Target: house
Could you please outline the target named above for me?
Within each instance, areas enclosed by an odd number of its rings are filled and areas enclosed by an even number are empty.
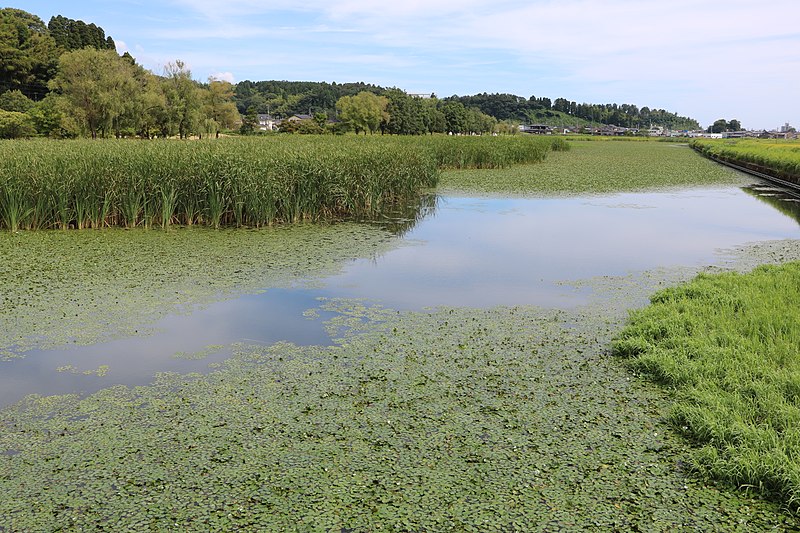
[[[304,114],[297,114],[285,120],[293,122],[298,122],[306,120],[312,120],[313,116],[312,115]]]
[[[520,125],[519,128],[520,132],[524,133],[535,134],[551,134],[553,129],[549,126],[542,124],[534,124],[532,125]]]
[[[273,131],[277,130],[281,121],[267,114],[258,114],[257,116],[258,128],[262,131]]]

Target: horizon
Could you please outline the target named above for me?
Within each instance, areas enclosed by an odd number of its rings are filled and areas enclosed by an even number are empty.
[[[340,83],[359,82],[402,89],[410,93],[434,93],[440,97],[495,93],[567,99],[579,103],[615,103],[662,109],[697,120],[704,129],[718,119],[739,120],[746,129],[775,129],[800,122],[800,109],[795,88],[800,85],[800,33],[793,25],[800,16],[800,4],[777,0],[764,7],[740,0],[724,4],[679,0],[668,4],[652,1],[612,0],[600,6],[587,0],[540,1],[410,0],[399,5],[378,6],[364,0],[338,0],[305,3],[302,8],[280,0],[265,8],[258,0],[231,0],[222,5],[210,0],[168,0],[156,4],[135,0],[104,3],[93,0],[77,0],[66,6],[52,0],[28,0],[22,9],[38,16],[46,23],[56,14],[98,25],[116,41],[118,53],[129,52],[144,67],[160,75],[166,63],[180,59],[191,69],[194,78],[204,82],[211,76],[233,82],[276,80]]]

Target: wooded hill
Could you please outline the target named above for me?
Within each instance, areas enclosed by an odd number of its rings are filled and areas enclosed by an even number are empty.
[[[699,123],[694,119],[680,116],[662,109],[641,108],[631,104],[598,104],[578,103],[562,98],[554,99],[532,96],[528,98],[505,93],[482,93],[470,96],[453,95],[442,99],[443,102],[459,102],[469,109],[475,109],[500,121],[510,121],[522,123],[541,123],[553,125],[583,125],[589,123],[612,124],[627,127],[637,127],[661,126],[676,130],[699,129]],[[343,96],[351,96],[365,90],[382,96],[392,89],[364,83],[343,83],[280,81],[273,80],[260,82],[244,81],[235,86],[235,98],[237,107],[242,114],[263,113],[283,117],[300,114],[326,113],[329,117],[334,115],[336,102]]]

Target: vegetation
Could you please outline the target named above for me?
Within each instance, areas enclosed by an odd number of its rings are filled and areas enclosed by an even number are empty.
[[[694,119],[679,116],[662,109],[653,109],[627,104],[579,104],[561,97],[552,102],[549,98],[532,96],[528,98],[509,94],[491,94],[484,93],[471,96],[453,96],[441,99],[433,95],[418,100],[432,102],[435,108],[441,109],[448,104],[466,112],[478,112],[501,123],[541,123],[553,125],[565,125],[612,124],[631,127],[665,126],[674,129],[699,129],[699,125]],[[325,112],[333,117],[336,102],[342,97],[351,96],[363,91],[389,97],[392,92],[397,90],[361,83],[294,82],[293,81],[244,81],[236,84],[236,101],[241,114],[266,113],[286,117],[296,114],[310,114],[314,112]],[[462,131],[451,126],[445,129],[433,129],[430,131]]]
[[[717,119],[712,125],[707,128],[707,132],[712,133],[720,133],[728,131],[738,131],[742,130],[742,126],[740,122],[736,119],[728,121],[724,119]]]
[[[180,530],[446,531],[599,529],[604,530],[761,530],[791,526],[790,519],[763,503],[689,480],[674,464],[686,451],[657,419],[661,396],[626,379],[626,372],[603,353],[609,330],[606,316],[538,310],[534,308],[452,309],[413,313],[333,300],[320,310],[338,313],[328,326],[342,335],[337,346],[237,346],[235,356],[209,375],[162,374],[149,387],[112,387],[89,396],[32,397],[0,414],[0,515],[11,530],[49,530],[68,523],[73,529]]]
[[[0,226],[9,229],[139,227],[202,224],[212,226],[254,226],[346,216],[369,217],[415,198],[422,189],[435,186],[440,168],[491,168],[544,160],[553,140],[522,137],[369,138],[335,137],[324,139],[260,139],[234,138],[208,142],[181,143],[177,142],[139,143],[124,140],[96,143],[80,140],[58,143],[46,140],[0,142]],[[555,146],[565,145],[560,139]]]
[[[48,28],[50,35],[53,39],[58,47],[66,51],[71,51],[78,50],[89,47],[101,50],[116,50],[115,43],[111,36],[106,37],[104,29],[92,23],[87,24],[81,20],[75,20],[59,15],[51,17],[48,23]]]
[[[800,262],[780,266],[763,266],[748,274],[702,275],[689,284],[664,290],[653,296],[651,306],[632,315],[631,323],[614,343],[614,353],[630,359],[628,365],[673,391],[675,401],[670,418],[673,424],[699,445],[694,457],[698,468],[737,485],[761,491],[782,501],[796,511],[800,505],[800,372],[800,361],[797,348],[800,344],[800,313],[796,304],[800,294]]]
[[[444,172],[439,182],[439,189],[452,192],[463,191],[469,194],[479,191],[486,193],[551,195],[578,194],[597,194],[622,191],[718,184],[737,182],[736,173],[726,168],[700,157],[684,145],[660,142],[637,142],[620,140],[616,142],[569,142],[570,153],[551,153],[543,163],[535,165],[521,165],[499,170],[461,170]]]
[[[752,139],[732,140],[721,140],[695,139],[691,144],[693,148],[706,155],[729,162],[737,164],[796,183],[800,183],[800,143],[795,141],[759,140]]]
[[[459,102],[468,107],[474,107],[501,120],[514,120],[532,123],[541,123],[554,124],[547,119],[560,116],[560,122],[554,123],[560,125],[570,125],[579,120],[592,123],[611,124],[626,127],[636,127],[663,126],[674,130],[691,129],[700,129],[696,120],[678,115],[661,109],[640,108],[631,104],[601,104],[579,103],[563,98],[556,98],[553,102],[548,98],[532,96],[528,98],[507,94],[491,94],[483,93],[472,96],[454,96],[446,99]]]
[[[339,223],[280,225],[255,231],[210,229],[195,227],[165,232],[131,231],[113,228],[100,231],[68,232],[61,231],[2,233],[0,237],[0,256],[3,260],[0,276],[3,292],[0,298],[0,360],[23,358],[32,349],[50,349],[67,345],[85,345],[150,332],[154,323],[166,316],[189,311],[221,300],[258,292],[266,288],[297,287],[340,272],[342,265],[359,258],[371,259],[399,245],[399,239],[376,224]]]

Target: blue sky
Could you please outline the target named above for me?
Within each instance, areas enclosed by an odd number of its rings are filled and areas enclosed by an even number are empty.
[[[276,79],[339,82],[359,81],[441,96],[505,92],[527,97],[533,95],[595,103],[626,103],[665,109],[698,119],[704,127],[719,118],[738,119],[748,128],[775,128],[787,122],[800,127],[800,3],[796,0],[602,0],[400,0],[385,2],[362,0],[307,0],[301,3],[284,0],[167,0],[159,1],[28,0],[12,6],[34,13],[45,21],[57,14],[98,24],[115,39],[120,52],[128,51],[145,67],[159,74],[166,63],[180,58],[191,68],[194,78],[204,81],[211,75],[231,81]]]

